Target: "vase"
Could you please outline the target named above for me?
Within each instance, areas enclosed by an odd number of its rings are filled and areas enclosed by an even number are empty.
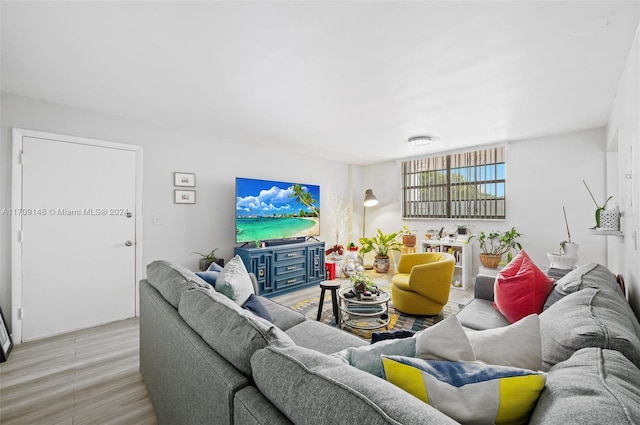
[[[577,256],[578,248],[579,248],[579,244],[571,243],[564,243],[562,246],[562,253],[563,255],[572,256]]]
[[[346,277],[350,277],[354,275],[359,272],[363,271],[364,269],[360,263],[358,255],[356,251],[350,251],[345,254],[345,257],[342,266],[342,272]]]
[[[403,235],[402,238],[403,245],[408,248],[412,248],[416,246],[416,239],[417,241],[416,235]]]
[[[491,269],[496,269],[501,261],[502,257],[501,255],[485,254],[484,253],[479,255],[480,259],[480,261],[484,267]]]
[[[373,265],[376,272],[381,273],[386,273],[389,271],[390,267],[390,263],[389,256],[376,256]]]

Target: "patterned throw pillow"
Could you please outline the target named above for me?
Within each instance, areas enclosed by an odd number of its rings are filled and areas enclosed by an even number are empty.
[[[474,362],[457,362],[426,360],[399,356],[383,356],[383,369],[385,379],[408,392],[454,419],[462,423],[481,423],[512,424],[525,423],[535,405],[538,398],[545,385],[546,375],[542,372],[534,372],[529,370],[511,367],[490,365]]]

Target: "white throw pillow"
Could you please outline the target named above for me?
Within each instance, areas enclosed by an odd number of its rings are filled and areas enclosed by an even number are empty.
[[[454,314],[433,326],[413,336],[416,338],[416,357],[427,360],[442,360],[462,362],[469,362],[477,360],[473,348],[464,330]]]
[[[532,314],[508,326],[480,331],[470,331],[467,335],[475,354],[477,360],[490,364],[515,367],[537,371],[542,369],[541,337],[540,332],[540,322],[538,314]]]
[[[252,281],[241,258],[237,255],[229,261],[221,272],[216,281],[215,290],[220,293],[225,295],[239,305],[242,306],[254,292]]]

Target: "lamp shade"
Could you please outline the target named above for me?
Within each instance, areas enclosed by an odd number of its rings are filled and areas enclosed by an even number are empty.
[[[365,193],[364,201],[363,203],[365,207],[367,207],[374,206],[378,204],[378,201],[376,197],[373,193],[371,189],[367,189]]]

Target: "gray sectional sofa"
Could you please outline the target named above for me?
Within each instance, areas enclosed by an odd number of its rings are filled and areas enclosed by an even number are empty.
[[[140,369],[160,424],[453,424],[457,422],[385,380],[346,364],[330,354],[347,348],[368,345],[366,341],[346,332],[317,322],[265,298],[259,299],[273,318],[273,324],[256,316],[214,290],[191,271],[166,261],[156,261],[147,266],[147,279],[140,282]],[[566,279],[570,284],[558,285],[552,296],[559,299],[540,316],[544,359],[548,372],[547,384],[529,422],[537,424],[582,424],[595,423],[637,424],[640,417],[640,360],[640,326],[620,292],[611,273],[599,266]],[[492,292],[481,276],[478,282],[476,299],[459,314],[461,324],[475,329],[507,324],[491,306]]]

